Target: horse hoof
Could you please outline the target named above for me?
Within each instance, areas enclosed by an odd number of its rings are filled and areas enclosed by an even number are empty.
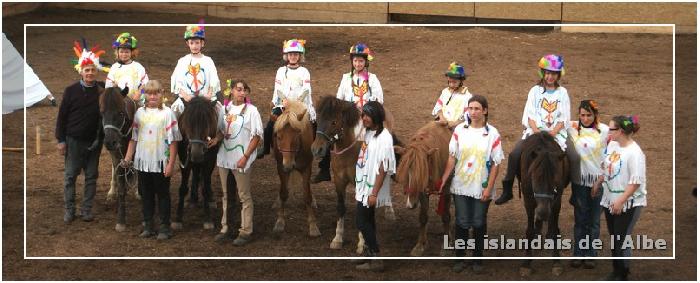
[[[108,194],[106,198],[106,202],[109,203],[113,203],[115,201],[114,198],[114,194]]]
[[[115,227],[115,230],[118,232],[124,232],[126,229],[126,225],[124,224],[117,223]]]
[[[280,233],[284,232],[285,228],[285,223],[282,221],[278,220],[275,224],[275,225],[273,229],[273,233]]]
[[[141,195],[137,192],[133,194],[135,195],[134,196],[136,200],[141,200]]]
[[[363,254],[364,248],[364,246],[358,246],[356,250],[356,254],[360,255]]]
[[[212,230],[214,228],[214,224],[210,222],[205,222],[203,225],[203,229],[208,230]]]
[[[320,232],[319,228],[314,226],[313,228],[310,228],[309,232],[309,236],[314,238],[317,237],[321,236],[321,232]]]
[[[531,268],[521,267],[519,271],[520,276],[523,277],[528,277],[532,274],[532,270]]]
[[[557,276],[557,277],[563,274],[563,267],[561,266],[553,266],[551,271],[553,276]]]
[[[425,248],[416,246],[416,247],[413,248],[410,254],[414,257],[418,257],[422,256],[424,252],[424,249]]]
[[[183,224],[180,222],[175,222],[171,223],[171,228],[174,230],[182,230],[183,228]]]
[[[342,249],[343,242],[341,241],[332,241],[330,245],[330,248],[336,250]]]
[[[394,207],[387,207],[385,211],[384,218],[387,220],[391,221],[395,221],[396,220],[396,216],[394,211],[393,208]]]

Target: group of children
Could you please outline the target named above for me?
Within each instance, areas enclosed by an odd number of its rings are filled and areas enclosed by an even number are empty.
[[[625,236],[630,233],[646,202],[645,155],[633,138],[639,127],[638,117],[616,116],[606,125],[600,122],[598,103],[592,100],[582,100],[579,106],[577,122],[571,119],[569,94],[559,82],[565,71],[562,56],[552,54],[542,57],[538,63],[539,82],[530,89],[521,122],[525,128],[522,139],[539,132],[548,132],[572,161],[572,203],[575,208],[575,242],[599,236],[599,214],[604,207],[610,234]],[[151,227],[156,194],[160,205],[161,227],[157,234],[159,239],[169,239],[169,179],[175,167],[176,143],[182,139],[176,119],[184,110],[187,101],[196,96],[203,96],[215,101],[221,90],[216,68],[211,58],[201,53],[206,43],[204,25],[188,26],[184,38],[191,53],[180,58],[171,78],[170,92],[179,96],[170,107],[164,106],[162,85],[148,78],[143,66],[134,60],[138,53],[136,38],[128,33],[119,34],[113,45],[117,59],[107,76],[107,86],[129,87],[129,97],[144,105],[137,111],[133,125],[133,137],[122,165],[135,167],[139,172],[139,186],[144,195],[143,214],[146,225],[141,237],[149,237],[155,234]],[[464,84],[467,76],[463,66],[454,62],[446,70],[447,85],[438,98],[432,112],[436,120],[445,121],[453,132],[449,147],[450,156],[442,178],[443,187],[453,174],[450,188],[455,202],[456,238],[466,240],[472,228],[477,245],[473,255],[481,257],[483,249],[480,239],[486,232],[486,219],[500,165],[505,158],[499,131],[488,122],[489,106],[485,96],[471,94]],[[225,190],[229,170],[235,178],[242,207],[242,224],[234,244],[243,246],[253,238],[253,203],[250,190],[251,164],[270,152],[274,121],[284,110],[285,101],[296,100],[305,104],[313,123],[316,119],[309,71],[304,67],[305,41],[300,39],[285,40],[282,48],[285,65],[277,69],[268,124],[263,129],[260,112],[249,100],[250,88],[245,81],[226,80],[223,100],[218,102],[220,114],[219,133],[210,143],[222,142],[217,160],[222,186]],[[384,127],[383,91],[377,76],[368,70],[375,53],[366,45],[359,43],[350,47],[351,71],[342,75],[336,98],[355,103],[361,117],[358,139],[363,144],[358,158],[356,179],[357,225],[367,243],[366,255],[375,256],[379,253],[374,222],[374,208],[391,202],[388,177],[396,171],[392,136]],[[495,202],[498,206],[513,198],[512,188],[521,153],[522,140],[517,143],[508,156],[508,168],[502,182],[504,191]],[[626,279],[629,269],[629,261],[613,260],[615,270],[607,279]],[[319,162],[320,171],[313,183],[330,180],[329,155]],[[380,270],[382,266],[380,261],[362,261],[358,269]],[[571,266],[593,268],[594,260],[574,260]],[[574,256],[596,256],[595,250],[582,250],[575,245]],[[629,249],[623,250],[616,240],[613,256],[630,256]],[[224,214],[221,233],[231,233]],[[481,271],[481,261],[476,260],[471,264],[474,271]],[[455,271],[462,271],[466,264],[460,260],[454,266]],[[466,255],[464,250],[458,251],[457,256]],[[262,150],[257,149],[262,138]]]

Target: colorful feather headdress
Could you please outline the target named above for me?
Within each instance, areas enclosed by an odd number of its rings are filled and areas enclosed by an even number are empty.
[[[71,61],[74,66],[75,70],[80,73],[83,66],[92,64],[99,70],[105,72],[109,72],[109,67],[103,66],[102,65],[99,59],[101,55],[106,52],[103,50],[99,50],[99,45],[89,48],[87,44],[87,40],[81,37],[82,47],[80,42],[74,40],[73,50],[77,58]]]

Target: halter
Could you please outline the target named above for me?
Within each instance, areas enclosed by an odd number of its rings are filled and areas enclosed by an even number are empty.
[[[116,131],[122,138],[126,138],[130,135],[132,130],[132,126],[127,123],[128,110],[126,105],[125,103],[124,110],[125,115],[123,116],[121,126],[117,127],[111,124],[106,124],[103,119],[102,121],[103,127],[104,130],[111,129]],[[122,131],[125,125],[128,126],[126,133],[123,133]],[[136,107],[135,103],[133,100],[129,99],[134,105]]]
[[[557,188],[555,187],[553,194],[543,193],[537,193],[533,192],[534,197],[537,198],[544,198],[553,200],[556,196],[557,196],[558,192]]]

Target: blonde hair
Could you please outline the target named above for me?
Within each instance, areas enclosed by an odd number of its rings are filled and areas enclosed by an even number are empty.
[[[144,92],[147,94],[153,93],[157,93],[160,94],[160,101],[158,107],[159,109],[163,109],[164,100],[163,89],[162,84],[157,80],[149,80],[146,84],[144,88]]]
[[[130,60],[135,60],[138,56],[139,54],[139,50],[136,48],[132,49],[131,48],[131,53]],[[118,50],[121,48],[127,48],[125,47],[122,47],[114,49],[114,52],[115,60],[119,61],[119,57]]]

